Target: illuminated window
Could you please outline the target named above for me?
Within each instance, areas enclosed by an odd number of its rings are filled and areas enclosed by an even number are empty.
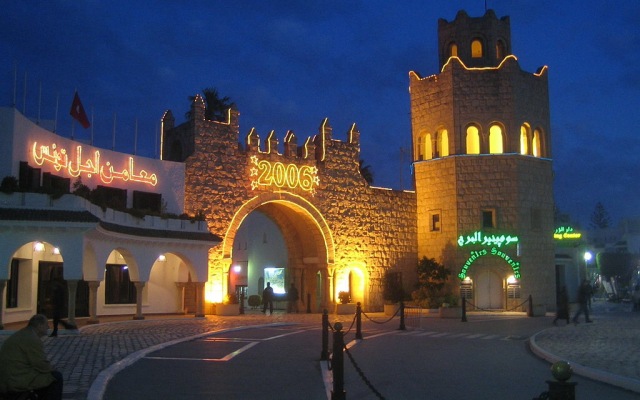
[[[528,125],[524,123],[521,127],[520,144],[520,152],[523,156],[528,154],[528,148],[529,132],[530,130]]]
[[[485,228],[496,228],[495,210],[491,209],[485,209],[483,210],[482,211],[482,227]]]
[[[490,127],[489,142],[489,154],[503,154],[503,135],[501,127],[497,125],[493,125]]]
[[[466,140],[466,154],[480,154],[480,145],[479,132],[476,126],[470,125],[472,126],[467,127]]]
[[[506,54],[504,42],[503,42],[500,40],[498,40],[496,44],[496,56],[497,60],[502,60],[505,56]]]
[[[541,137],[540,139],[541,134],[539,130],[537,128],[534,132],[532,145],[533,147],[532,152],[535,157],[541,157]]]
[[[264,276],[265,282],[269,282],[275,294],[283,294],[286,292],[285,279],[285,268],[264,268]]]
[[[449,56],[458,56],[458,48],[456,43],[451,43],[449,46]]]
[[[512,284],[508,284],[507,287],[507,298],[510,299],[517,299],[521,298],[521,287],[518,283],[514,283]]]
[[[424,138],[424,160],[428,160],[433,158],[433,151],[432,147],[431,134],[426,134]]]
[[[472,58],[482,58],[483,56],[483,45],[481,40],[479,39],[474,39],[471,43],[471,48]]]
[[[441,229],[441,219],[439,210],[434,212],[430,212],[430,218],[431,222],[430,231],[435,232],[439,232]]]
[[[137,298],[135,285],[133,283],[130,279],[129,272],[127,265],[115,264],[107,264],[105,272],[105,304],[135,304]]]
[[[438,153],[440,157],[445,157],[449,155],[449,150],[448,131],[445,129],[442,129],[438,130],[438,137],[437,135],[438,143]]]

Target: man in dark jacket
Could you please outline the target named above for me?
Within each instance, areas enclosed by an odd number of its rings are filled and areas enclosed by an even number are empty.
[[[578,292],[578,296],[579,308],[575,315],[573,319],[574,324],[578,324],[578,318],[583,311],[585,315],[585,322],[589,323],[593,322],[589,317],[589,303],[591,299],[593,292],[589,281],[585,279],[579,288]]]
[[[14,393],[34,391],[43,399],[58,400],[62,398],[63,378],[61,373],[54,370],[45,355],[41,337],[46,336],[48,328],[48,321],[45,315],[36,314],[29,321],[27,326],[16,332],[7,339],[0,348],[0,393]]]

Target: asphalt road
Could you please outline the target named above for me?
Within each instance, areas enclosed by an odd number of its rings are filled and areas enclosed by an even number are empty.
[[[550,318],[507,317],[478,316],[464,323],[454,320],[433,319],[423,320],[422,325],[405,331],[368,324],[364,329],[365,340],[353,342],[353,330],[346,335],[349,351],[362,374],[361,376],[345,354],[345,387],[347,399],[534,399],[547,389],[546,380],[552,379],[548,363],[538,358],[528,350],[527,338],[550,325]],[[177,344],[149,354],[114,376],[109,382],[103,399],[273,399],[284,400],[291,399],[326,400],[332,384],[323,382],[323,371],[328,363],[319,361],[321,348],[321,332],[318,326],[286,325],[228,331]],[[638,399],[638,395],[606,384],[575,376],[570,380],[576,383],[576,400],[620,399]]]

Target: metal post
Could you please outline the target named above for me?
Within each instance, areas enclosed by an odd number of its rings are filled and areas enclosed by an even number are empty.
[[[529,317],[533,317],[533,304],[532,297],[530,294],[528,297],[528,307],[527,316]]]
[[[404,301],[400,301],[400,325],[398,329],[401,330],[406,330],[405,321],[405,310]]]
[[[307,313],[311,313],[311,294],[309,293],[307,293]]]
[[[361,314],[362,312],[361,303],[359,302],[357,303],[356,316],[356,331],[355,338],[358,339],[363,339],[362,330]]]
[[[240,306],[239,313],[242,314],[240,315],[245,314],[244,305],[244,292],[241,288],[240,299]]]
[[[464,296],[464,294],[461,299],[462,303],[462,317],[461,322],[467,322],[466,311],[466,300]]]
[[[333,340],[333,352],[331,361],[333,377],[333,389],[331,393],[331,400],[346,400],[346,393],[344,389],[344,355],[343,351],[344,347],[344,339],[342,329],[342,325],[340,322],[336,322],[334,326],[335,330]]]
[[[323,360],[328,360],[328,335],[329,327],[328,316],[328,312],[325,308],[322,315],[322,349],[320,359]]]

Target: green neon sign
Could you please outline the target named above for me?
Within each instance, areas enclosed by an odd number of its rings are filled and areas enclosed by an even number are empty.
[[[568,226],[557,227],[554,233],[554,240],[575,240],[580,239],[582,235],[580,232],[576,232],[572,227]]]
[[[478,250],[471,251],[469,257],[465,262],[458,276],[461,280],[465,279],[468,270],[475,261],[482,257],[490,255],[502,258],[512,268],[515,279],[520,279],[520,262],[515,260],[514,258],[501,249],[501,247],[511,245],[519,242],[518,236],[504,235],[483,235],[482,231],[477,231],[470,235],[460,235],[458,239],[458,246],[462,247],[474,245],[477,246],[484,246],[485,248]]]
[[[500,247],[508,245],[519,242],[519,238],[517,236],[505,235],[484,235],[481,231],[477,231],[470,235],[465,236],[461,234],[458,239],[458,246],[461,247],[471,245],[493,246]]]

